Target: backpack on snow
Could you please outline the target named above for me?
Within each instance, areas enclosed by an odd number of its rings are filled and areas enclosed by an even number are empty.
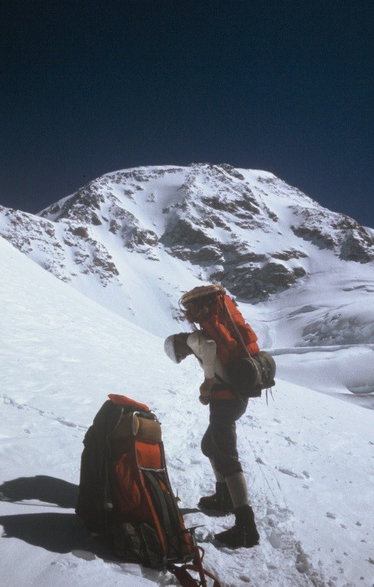
[[[80,482],[76,512],[91,532],[99,535],[109,541],[115,554],[123,560],[140,564],[151,568],[171,571],[183,586],[206,585],[205,576],[213,578],[215,587],[219,587],[218,581],[202,567],[200,552],[192,532],[186,528],[171,487],[167,471],[159,421],[147,406],[124,396],[111,394],[97,414],[84,439],[84,448],[81,459]],[[200,582],[195,581],[188,569],[200,574]]]
[[[276,367],[273,357],[265,351],[260,351],[257,342],[257,336],[251,327],[244,319],[233,299],[226,294],[225,290],[221,285],[213,285],[197,287],[187,292],[181,297],[180,302],[185,309],[186,318],[190,323],[199,324],[203,331],[217,343],[217,354],[222,364],[227,370],[233,389],[245,397],[259,397],[263,389],[268,389],[275,384],[274,379]]]

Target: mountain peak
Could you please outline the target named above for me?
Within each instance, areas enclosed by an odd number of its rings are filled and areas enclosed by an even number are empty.
[[[147,289],[157,287],[161,312],[170,315],[170,307],[176,307],[181,292],[199,283],[220,282],[243,303],[255,304],[269,300],[291,289],[295,291],[310,281],[312,274],[335,271],[346,273],[346,263],[353,263],[349,268],[368,265],[374,258],[373,231],[365,228],[349,217],[328,210],[297,189],[267,171],[238,169],[227,164],[192,163],[188,166],[145,166],[111,172],[89,182],[75,193],[56,202],[37,215],[1,208],[0,234],[50,272],[101,303],[156,332],[160,321],[151,308],[145,308]],[[136,295],[128,284],[136,283]]]

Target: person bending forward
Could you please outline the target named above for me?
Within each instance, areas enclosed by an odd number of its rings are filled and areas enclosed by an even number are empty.
[[[214,535],[217,540],[232,548],[254,546],[259,543],[259,536],[256,526],[253,511],[248,501],[247,485],[239,458],[237,447],[236,422],[246,411],[248,401],[233,390],[230,380],[217,355],[217,346],[215,341],[211,339],[200,329],[192,333],[180,333],[169,336],[165,341],[165,352],[174,362],[179,363],[189,355],[194,354],[199,361],[204,373],[204,380],[200,387],[200,402],[204,405],[209,405],[209,425],[202,439],[201,447],[203,454],[209,458],[216,478],[216,492],[212,495],[201,498],[198,505],[201,509],[217,515],[232,512],[236,515],[234,527]]]

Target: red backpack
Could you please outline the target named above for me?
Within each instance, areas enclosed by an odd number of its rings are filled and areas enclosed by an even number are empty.
[[[231,297],[226,294],[224,288],[218,285],[211,285],[207,286],[196,287],[183,295],[180,301],[186,310],[186,317],[189,322],[199,324],[203,331],[217,343],[217,354],[222,364],[226,366],[235,360],[249,355],[254,356],[260,351],[257,342],[257,336],[249,324],[245,321],[236,304]]]
[[[212,579],[213,587],[220,587],[218,580],[202,566],[202,549],[198,547],[192,529],[187,529],[172,489],[167,470],[160,423],[148,406],[121,395],[111,394],[99,411],[85,436],[81,464],[80,484],[76,512],[90,531],[107,540],[118,557],[123,560],[140,564],[151,568],[171,571],[183,587],[198,587],[207,584],[207,578]]]
[[[217,343],[217,354],[222,364],[226,368],[232,389],[245,397],[259,397],[263,389],[269,389],[275,384],[274,379],[276,367],[273,357],[265,351],[260,351],[257,342],[257,336],[249,324],[245,321],[236,304],[220,285],[211,285],[207,286],[196,287],[182,296],[180,302],[185,309],[185,314],[188,321],[193,324],[198,324],[207,335]]]

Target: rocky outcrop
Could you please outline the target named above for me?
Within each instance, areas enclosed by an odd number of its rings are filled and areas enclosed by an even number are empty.
[[[374,238],[372,232],[366,229],[353,219],[345,215],[339,214],[322,209],[309,209],[303,210],[296,207],[293,207],[298,223],[290,226],[295,235],[310,242],[321,249],[329,249],[334,251],[342,260],[363,263],[367,263],[374,260]]]

